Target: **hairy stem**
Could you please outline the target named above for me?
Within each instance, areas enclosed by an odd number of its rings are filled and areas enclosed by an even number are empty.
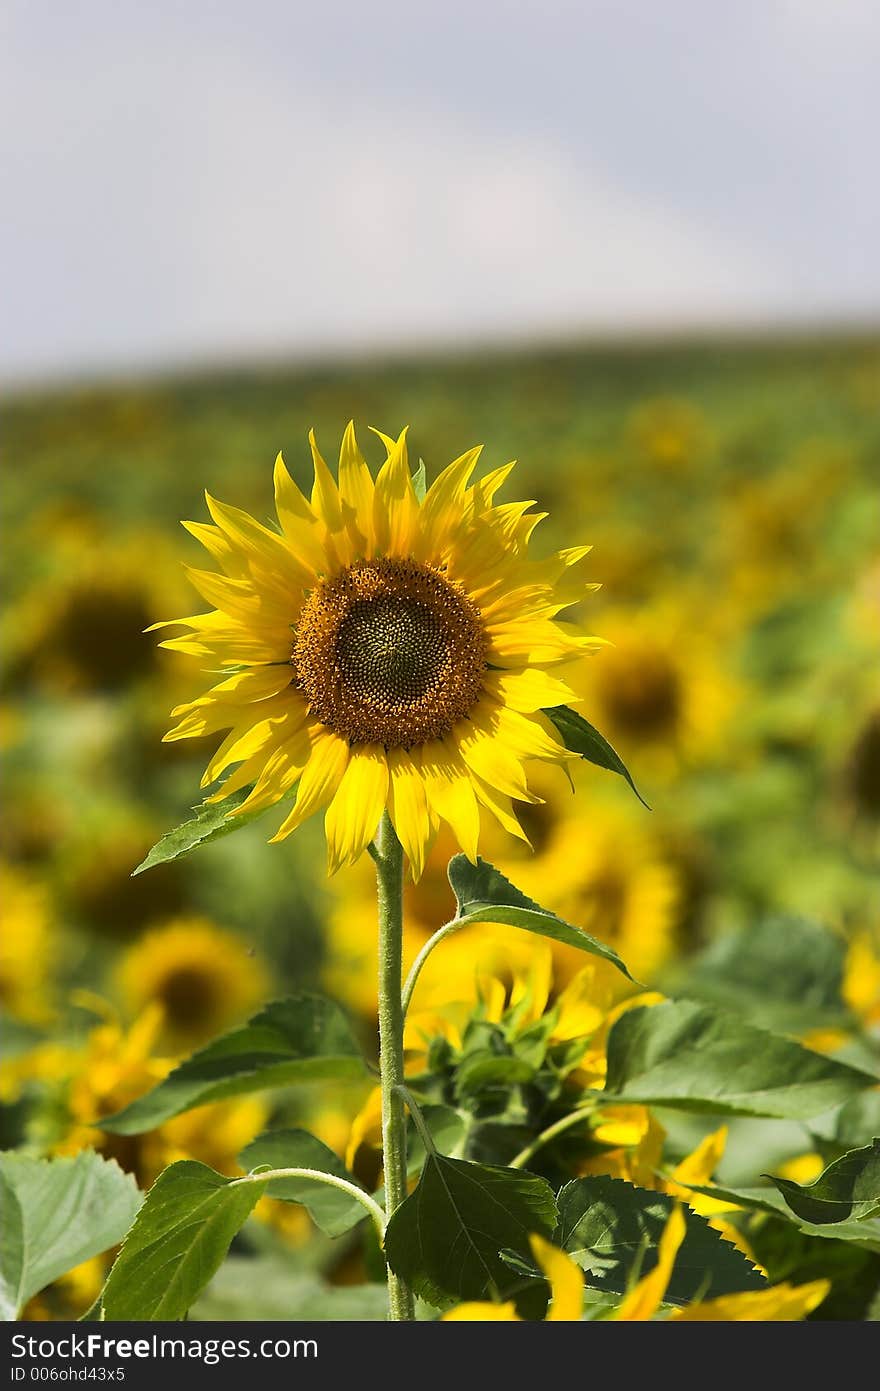
[[[379,928],[379,982],[378,997],[383,1154],[386,1214],[389,1219],[404,1200],[407,1193],[406,1124],[404,1101],[398,1089],[404,1086],[403,1036],[404,1014],[401,1002],[403,902],[403,850],[387,812],[384,812],[374,844],[373,855],[376,866]],[[388,1281],[390,1317],[393,1321],[414,1320],[413,1292],[388,1268]]]

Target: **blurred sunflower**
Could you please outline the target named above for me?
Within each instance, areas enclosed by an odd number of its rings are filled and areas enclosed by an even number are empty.
[[[601,662],[577,664],[574,681],[588,717],[601,728],[613,744],[617,740],[624,752],[638,752],[641,767],[650,767],[651,772],[674,772],[681,761],[697,761],[716,751],[739,697],[738,683],[728,665],[729,640],[726,634],[716,635],[692,618],[690,598],[679,595],[675,605],[666,604],[629,611],[604,611],[602,623],[611,645],[604,649]]]
[[[572,815],[558,815],[542,837],[540,854],[509,867],[521,888],[570,922],[613,947],[639,981],[651,981],[676,950],[683,888],[678,870],[651,835],[640,829],[634,819],[612,804],[588,806],[579,802]],[[552,943],[556,982],[565,984],[583,966],[583,956],[576,949]]]
[[[3,916],[3,932],[0,938],[0,1004],[11,1016],[29,1024],[46,1024],[52,1017],[52,971],[56,964],[57,949],[51,924],[48,896],[44,888],[10,865],[0,862],[0,900]]]
[[[268,977],[263,967],[241,940],[204,917],[180,917],[150,931],[124,954],[117,969],[118,981],[129,1012],[137,1014],[151,1005],[160,1010],[162,1036],[176,1049],[200,1044],[243,1016],[268,994]]]
[[[132,876],[133,869],[141,862],[157,838],[156,828],[139,813],[113,803],[106,807],[96,804],[90,805],[65,838],[59,864],[59,877],[65,907],[85,928],[102,936],[129,941],[134,933],[149,924],[183,911],[187,899],[184,879],[180,866],[173,862],[157,865],[147,874]]]
[[[554,669],[596,649],[598,642],[559,622],[558,614],[590,589],[579,573],[589,547],[565,550],[540,562],[528,558],[528,542],[542,514],[529,513],[530,503],[493,504],[511,464],[470,485],[480,451],[474,448],[443,470],[420,503],[410,473],[404,432],[397,441],[381,435],[388,455],[374,482],[349,424],[341,444],[338,485],[310,436],[315,478],[310,501],[299,491],[279,455],[275,469],[275,498],[281,532],[270,531],[243,512],[207,497],[214,525],[186,523],[225,572],[189,571],[191,580],[214,610],[172,623],[190,630],[163,645],[219,664],[231,673],[203,696],[173,712],[180,720],[165,739],[187,738],[225,729],[230,731],[205,773],[206,786],[233,764],[240,765],[214,796],[217,801],[252,783],[252,790],[232,816],[276,803],[296,788],[296,802],[274,838],[279,840],[324,807],[330,872],[357,859],[370,841],[386,806],[417,878],[438,823],[447,822],[464,852],[475,859],[482,815],[494,816],[512,835],[519,832],[510,799],[532,801],[524,764],[533,760],[565,765],[571,757],[541,709],[576,698]]]
[[[156,1050],[162,1015],[158,1006],[151,1006],[129,1027],[125,1029],[109,1005],[98,997],[82,994],[77,1003],[104,1016],[81,1042],[48,1042],[13,1060],[5,1070],[3,1100],[16,1101],[31,1084],[39,1084],[38,1103],[30,1128],[32,1142],[53,1154],[73,1154],[89,1147],[116,1161],[146,1189],[167,1164],[179,1158],[196,1158],[223,1172],[236,1172],[238,1152],[266,1125],[269,1110],[263,1098],[247,1097],[212,1103],[179,1116],[144,1134],[124,1136],[101,1130],[101,1120],[129,1104],[165,1078],[178,1059]]]
[[[78,693],[117,692],[127,684],[157,671],[156,652],[144,631],[172,603],[177,603],[180,589],[175,562],[163,537],[145,532],[133,532],[122,541],[112,541],[86,526],[77,548],[64,543],[57,553],[58,570],[33,586],[9,615],[9,634],[13,666],[41,684]]]
[[[712,447],[712,438],[708,422],[700,410],[692,403],[683,399],[671,397],[656,397],[640,401],[632,412],[627,425],[627,433],[630,443],[642,466],[677,475],[688,471],[705,460]]]

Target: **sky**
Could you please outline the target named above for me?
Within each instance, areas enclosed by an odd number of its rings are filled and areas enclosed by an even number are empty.
[[[657,331],[880,321],[880,180],[876,175],[880,116],[880,9],[875,0],[529,0],[240,1],[210,0],[7,0],[0,13],[0,378],[18,382],[285,356],[301,360],[328,354]]]

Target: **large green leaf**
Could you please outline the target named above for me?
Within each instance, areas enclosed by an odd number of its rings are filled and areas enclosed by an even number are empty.
[[[125,1174],[114,1161],[107,1160],[89,1149],[70,1158],[38,1159],[11,1153],[0,1154],[0,1198],[2,1202],[4,1237],[0,1259],[0,1318],[14,1320],[26,1302],[36,1293],[80,1263],[107,1250],[122,1239],[141,1204],[141,1195],[130,1175]]]
[[[457,854],[449,863],[448,876],[458,904],[457,921],[461,927],[483,922],[506,924],[556,941],[608,960],[628,978],[632,979],[625,964],[611,947],[556,916],[526,896],[492,865],[478,857],[475,866],[462,854]]]
[[[103,1295],[103,1315],[106,1320],[181,1320],[223,1261],[232,1240],[267,1187],[258,1181],[233,1180],[194,1160],[182,1160],[164,1170],[149,1191],[108,1278]]]
[[[173,1116],[206,1103],[283,1084],[331,1078],[362,1077],[364,1064],[348,1021],[339,1006],[321,996],[304,993],[269,1004],[242,1027],[225,1034],[191,1056],[156,1087],[119,1112],[101,1120],[101,1128],[122,1134],[132,1134],[153,1128]]]
[[[797,1043],[751,1025],[732,1014],[689,1001],[671,1001],[627,1011],[613,1026],[608,1037],[606,1094],[623,1100],[711,1113],[777,1117],[783,1119],[806,1119],[821,1113],[876,1082],[871,1075],[807,1049]]]
[[[543,712],[552,722],[569,750],[576,753],[594,765],[616,773],[623,777],[642,804],[650,811],[649,806],[639,792],[631,775],[620,757],[603,735],[574,710],[564,705],[546,708]]]
[[[261,1134],[242,1151],[238,1161],[248,1171],[267,1164],[271,1169],[291,1168],[309,1168],[329,1173],[357,1186],[357,1181],[334,1152],[316,1137],[302,1129],[283,1129]],[[270,1180],[266,1192],[271,1197],[303,1205],[318,1226],[330,1237],[339,1236],[369,1216],[361,1202],[339,1189],[316,1180],[299,1178]]]
[[[602,1290],[624,1294],[635,1272],[646,1274],[657,1264],[657,1245],[675,1202],[665,1193],[644,1190],[618,1179],[601,1176],[572,1180],[559,1193],[559,1225],[555,1239],[584,1270],[588,1284]],[[685,1209],[686,1233],[677,1255],[665,1299],[671,1303],[684,1304],[698,1296],[715,1296],[765,1287],[765,1279],[736,1247],[723,1239],[705,1218]]]
[[[862,1220],[880,1215],[880,1139],[873,1139],[870,1145],[849,1152],[832,1163],[810,1184],[802,1185],[785,1178],[769,1176],[789,1206],[801,1219],[817,1225],[834,1224],[850,1220]]]
[[[416,1189],[394,1213],[386,1231],[385,1249],[390,1268],[427,1300],[441,1306],[447,1298],[480,1299],[493,1291],[503,1294],[513,1283],[511,1272],[500,1253],[508,1248],[528,1259],[530,1253],[528,1234],[535,1232],[549,1236],[556,1222],[556,1207],[552,1191],[544,1180],[523,1172],[430,1155]]]

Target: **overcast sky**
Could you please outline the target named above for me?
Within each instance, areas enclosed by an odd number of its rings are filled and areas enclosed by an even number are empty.
[[[487,339],[661,327],[880,318],[880,82],[880,7],[875,0],[627,0],[318,0],[215,0],[5,0],[0,21],[0,278],[0,374],[11,380],[288,353],[434,342],[470,345]]]

